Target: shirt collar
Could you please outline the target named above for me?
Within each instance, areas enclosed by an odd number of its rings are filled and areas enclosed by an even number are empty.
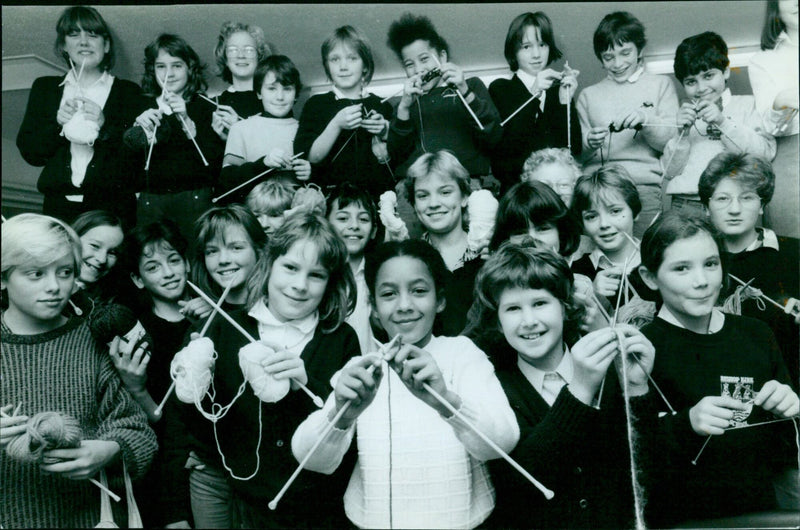
[[[610,261],[610,260],[600,248],[596,247],[589,253],[589,258],[595,270],[605,269],[615,267],[616,265]],[[625,274],[628,274],[640,266],[641,264],[641,257],[640,252],[636,251],[628,263],[628,269]],[[639,244],[641,242],[637,237],[633,239]]]
[[[716,333],[721,330],[724,324],[724,314],[715,308],[713,307],[709,324],[708,334]],[[679,328],[687,329],[668,308],[666,305],[662,305],[661,309],[659,310],[658,317],[667,322]]]
[[[289,120],[293,118],[293,110],[290,110],[288,114],[282,117],[279,117],[272,114],[267,111],[263,111],[259,114],[263,117],[280,120],[285,119]]]
[[[518,356],[518,360],[517,364],[519,369],[539,394],[542,393],[544,377],[548,372],[537,368],[526,362]],[[567,345],[565,343],[564,348],[564,355],[559,364],[554,371],[568,384],[572,383],[573,375],[573,363],[571,354]]]
[[[757,233],[758,235],[756,239],[744,250],[745,252],[757,250],[759,248],[764,247],[773,249],[779,252],[779,244],[776,233],[772,230],[767,228],[756,228]]]
[[[529,74],[520,69],[518,69],[516,73],[517,76],[526,88],[532,95],[535,94],[532,90],[532,87],[536,81],[536,77]],[[546,95],[546,91],[542,91],[539,95],[540,104],[540,108],[543,108]]]
[[[633,84],[637,82],[643,74],[645,70],[644,64],[642,62],[637,69],[625,82]],[[609,79],[613,80],[613,78],[609,72],[608,77]]]
[[[365,271],[365,257],[362,257],[356,269],[355,274],[356,275],[363,275]]]
[[[81,87],[87,89],[100,85],[106,85],[110,84],[113,79],[113,75],[112,77],[106,69],[102,74],[93,84],[87,87]],[[79,86],[77,80],[76,74],[74,70],[69,70],[66,75],[64,79],[59,86],[69,85],[74,86]]]
[[[284,322],[278,320],[266,305],[262,297],[249,311],[248,315],[254,318],[262,325],[272,327],[276,327],[291,326],[304,334],[308,334],[314,331],[318,323],[318,312],[316,311],[309,315],[303,318]]]
[[[336,100],[340,100],[342,99],[346,100],[355,101],[353,98],[349,98],[344,96],[342,92],[334,85],[332,88],[332,91],[334,95]],[[363,99],[367,96],[366,87],[362,86],[361,95],[359,99]]]

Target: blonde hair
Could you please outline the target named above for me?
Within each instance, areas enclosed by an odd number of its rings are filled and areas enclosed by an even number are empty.
[[[568,149],[564,148],[545,148],[533,152],[525,161],[523,167],[521,177],[521,182],[531,182],[533,179],[533,173],[542,165],[555,163],[563,165],[572,173],[574,184],[581,175],[581,170],[577,163]]]
[[[2,247],[0,261],[0,268],[3,279],[7,279],[9,274],[14,268],[31,264],[46,266],[67,255],[72,254],[76,275],[79,273],[82,256],[80,239],[74,230],[61,220],[45,215],[30,213],[23,213],[9,219],[2,224]]]
[[[265,182],[261,182],[252,189],[247,196],[245,202],[246,206],[253,212],[258,211],[262,211],[269,215],[279,215],[283,213],[292,206],[292,202],[295,192],[294,188],[278,179],[272,179]]]

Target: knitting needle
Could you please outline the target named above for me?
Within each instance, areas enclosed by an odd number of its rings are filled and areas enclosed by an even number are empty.
[[[93,478],[88,478],[88,480],[106,493],[116,502],[120,502],[121,498],[116,494],[97,480]]]
[[[784,310],[784,306],[780,304],[774,300],[761,293],[760,297],[771,303],[782,310]],[[749,286],[750,281],[746,283],[737,277],[730,273],[728,273],[728,276],[737,282],[744,286]]]
[[[21,410],[21,408],[23,403],[21,400],[20,402],[15,408],[13,414],[15,416],[19,415],[19,413]]]
[[[723,429],[726,431],[741,429],[752,427],[760,426],[773,423],[798,419],[799,416],[791,416],[793,417],[784,418],[756,423],[730,427]],[[701,448],[697,455],[691,462],[693,465],[697,465],[697,462],[699,459],[706,446],[711,439],[713,435],[709,435],[705,442]]]
[[[500,124],[501,127],[505,125],[509,121],[517,114],[526,106],[536,98],[540,97],[539,93],[533,95],[521,105],[504,120]]]
[[[218,103],[201,93],[197,93],[197,96],[216,106],[218,106]]]
[[[303,469],[314,453],[353,403],[353,401],[347,401],[337,413],[330,421],[306,455],[281,489],[269,503],[268,506],[271,510],[275,510],[278,503]],[[397,335],[385,345],[381,345],[381,357],[385,360],[386,354],[400,339],[401,335]],[[373,363],[367,370],[367,374],[371,376],[375,369],[375,365]]]
[[[479,119],[467,102],[465,98],[461,93],[456,86],[455,91],[456,93],[469,113],[476,123],[479,129],[483,132],[484,128]],[[441,69],[442,65],[438,59],[435,55],[431,55],[431,58],[433,58],[437,64],[438,68]]]
[[[707,445],[711,439],[713,435],[709,435],[698,453],[695,458],[691,461],[692,465],[697,465],[697,462],[702,453]]]
[[[268,169],[235,187],[220,195],[212,199],[212,204],[217,202],[224,197],[251,183],[257,179],[262,177],[275,170],[280,168],[272,167]],[[291,157],[291,161],[296,159],[304,154],[304,151]]]
[[[154,416],[160,416],[165,405],[168,399],[174,390],[177,382],[174,378],[165,396],[154,412]],[[217,312],[217,308],[214,307],[200,332],[199,338],[204,337],[213,319]],[[219,298],[219,304],[222,304],[233,286],[235,277],[233,277]]]
[[[190,135],[189,128],[182,115],[178,113],[175,113],[181,124],[185,132],[192,142],[201,158],[202,161],[205,166],[209,166],[208,162],[204,156],[202,151],[196,141],[195,137]],[[162,82],[156,74],[156,79],[160,82],[162,89],[162,93],[168,92],[165,85],[166,81],[169,71]]]
[[[224,317],[233,327],[252,343],[259,342],[251,335],[206,294],[198,287],[188,280],[187,285],[197,292],[200,297],[202,298],[213,307],[216,308],[220,315]],[[312,392],[306,385],[295,379],[293,379],[294,383],[309,396],[317,407],[322,408],[324,404],[323,400]]]
[[[150,138],[148,153],[146,160],[144,171],[148,171],[153,150],[153,148],[156,142],[156,133],[158,128],[158,124],[154,128],[152,138]]]
[[[627,289],[626,285],[627,277],[627,271],[630,260],[634,254],[632,254],[624,262],[622,275],[615,309],[610,327],[614,330],[616,327],[618,314],[620,306],[623,290]],[[601,382],[596,403],[594,407],[595,409],[600,410],[600,406],[606,378],[604,376]]]
[[[337,152],[331,160],[331,163],[336,160],[346,146],[350,141],[356,135],[357,131],[358,130],[354,130],[342,146]]]
[[[404,86],[403,88],[401,88],[396,92],[389,96],[388,96],[380,101],[381,104],[385,103],[389,100],[402,94],[404,90]]]

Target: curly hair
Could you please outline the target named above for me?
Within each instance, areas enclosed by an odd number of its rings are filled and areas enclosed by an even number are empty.
[[[437,31],[430,19],[425,16],[419,16],[409,13],[405,13],[401,18],[393,22],[389,28],[387,44],[402,61],[402,49],[418,40],[427,41],[436,51],[440,52],[445,51],[449,57],[449,48],[446,41]]]
[[[771,163],[766,159],[751,154],[743,153],[722,152],[715,156],[709,163],[701,175],[698,185],[698,193],[701,201],[707,208],[709,200],[720,181],[725,178],[731,178],[744,188],[753,190],[760,196],[763,206],[771,201],[775,187],[775,175]]]
[[[681,84],[686,77],[696,75],[701,72],[713,69],[724,71],[730,64],[727,45],[720,35],[710,31],[689,37],[683,40],[676,49],[673,68],[676,77]]]
[[[152,97],[158,96],[162,90],[155,73],[155,62],[161,49],[168,54],[184,61],[187,67],[187,83],[182,95],[185,100],[189,100],[197,93],[206,89],[207,85],[204,76],[205,66],[200,60],[198,55],[184,39],[174,34],[161,34],[145,48],[144,73],[142,80],[142,90],[145,95]]]
[[[258,26],[246,24],[239,22],[226,21],[222,25],[214,51],[215,62],[217,67],[219,76],[228,83],[232,83],[232,76],[231,72],[227,66],[227,56],[226,51],[228,38],[233,34],[239,32],[248,33],[254,40],[257,53],[257,63],[260,63],[274,52],[270,44],[266,41],[263,29]]]

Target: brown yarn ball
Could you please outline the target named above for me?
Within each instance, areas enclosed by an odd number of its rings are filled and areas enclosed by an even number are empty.
[[[79,447],[82,439],[82,432],[79,422],[73,417],[57,412],[41,412],[30,418],[27,423],[25,432],[10,442],[6,448],[6,453],[12,458],[23,462],[38,463],[53,463],[44,461],[44,452],[59,448],[72,448]]]

